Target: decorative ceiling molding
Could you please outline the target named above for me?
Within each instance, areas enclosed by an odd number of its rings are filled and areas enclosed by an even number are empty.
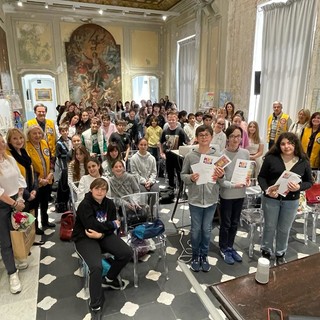
[[[123,16],[122,17],[138,19],[141,18],[152,19],[154,18],[159,19],[163,19],[174,16],[179,16],[179,12],[174,11],[173,7],[177,5],[182,0],[149,0],[127,1],[101,0],[81,0],[77,1],[69,0],[21,0],[22,6],[18,7],[16,0],[7,0],[3,7],[5,12],[16,12],[28,10],[29,11],[42,11],[48,13],[55,13],[58,11],[63,12],[67,12],[75,14],[91,14],[94,16],[104,15],[107,17]]]

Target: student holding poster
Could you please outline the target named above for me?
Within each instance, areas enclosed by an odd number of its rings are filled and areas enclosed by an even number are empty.
[[[215,149],[210,146],[213,134],[213,128],[201,124],[201,126],[197,127],[195,135],[198,142],[198,147],[187,154],[183,162],[183,165],[181,173],[181,178],[188,188],[188,198],[191,217],[191,234],[192,254],[191,269],[196,272],[201,271],[208,272],[211,268],[207,258],[211,236],[212,222],[218,199],[219,193],[219,185],[215,183],[196,184],[200,177],[199,173],[193,171],[191,167],[196,164],[199,164],[201,156],[208,155],[206,158],[209,162],[211,157],[219,157],[220,155]],[[212,166],[212,175],[216,179],[222,178],[224,174],[224,169],[217,166],[216,167]]]
[[[236,164],[238,159],[241,159],[244,164],[250,157],[248,150],[240,148],[243,131],[239,126],[231,125],[226,129],[227,145],[223,153],[232,161],[225,169],[225,180],[221,183],[220,194],[220,200],[221,222],[219,236],[219,244],[221,256],[227,264],[234,264],[234,262],[241,262],[242,258],[233,247],[243,203],[244,202],[246,186],[250,184],[250,179],[246,179],[242,182],[233,182],[231,181],[235,168],[237,171]]]
[[[273,241],[276,233],[275,255],[277,266],[286,262],[284,256],[287,249],[290,229],[295,218],[299,204],[300,191],[304,191],[312,186],[311,170],[309,162],[306,155],[302,150],[301,144],[297,136],[294,133],[286,132],[280,135],[278,139],[266,155],[259,174],[258,179],[261,188],[264,192],[262,200],[262,206],[264,214],[264,224],[262,243],[261,248],[263,257],[270,259],[273,252]],[[300,176],[301,183],[288,179],[286,197],[279,195],[277,188],[272,187],[285,170],[292,172]]]

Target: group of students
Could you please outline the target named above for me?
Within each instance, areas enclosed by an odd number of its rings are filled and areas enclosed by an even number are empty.
[[[255,160],[257,164],[255,174],[264,193],[262,199],[265,223],[262,242],[262,255],[268,258],[274,253],[278,264],[283,263],[288,243],[289,232],[298,207],[299,192],[312,186],[310,162],[303,151],[299,138],[293,133],[288,132],[281,134],[262,162],[263,144],[259,136],[259,125],[253,121],[247,125],[241,112],[233,114],[234,106],[229,101],[223,109],[211,109],[205,114],[198,113],[194,114],[178,113],[167,106],[167,112],[161,113],[163,106],[156,103],[149,109],[149,114],[135,110],[136,120],[143,114],[145,126],[138,139],[133,139],[127,131],[126,110],[118,111],[113,125],[108,108],[82,110],[76,106],[67,110],[63,118],[71,120],[61,121],[59,128],[60,137],[56,142],[54,155],[50,149],[46,133],[38,123],[32,124],[27,128],[27,137],[19,129],[9,129],[7,137],[8,148],[2,135],[0,139],[0,235],[2,257],[10,277],[10,291],[17,294],[21,289],[17,268],[26,267],[15,263],[11,247],[9,213],[13,210],[40,210],[43,227],[55,227],[49,221],[47,213],[56,155],[64,175],[60,180],[65,180],[78,201],[77,216],[73,236],[77,250],[88,264],[90,271],[90,304],[93,313],[100,313],[103,302],[102,286],[119,289],[122,285],[117,278],[121,270],[132,257],[132,250],[114,234],[120,224],[114,203],[106,197],[117,198],[142,191],[158,191],[156,180],[158,172],[157,162],[161,156],[165,160],[170,188],[175,188],[175,178],[182,179],[188,187],[188,199],[191,216],[192,270],[208,272],[210,268],[208,257],[213,215],[220,201],[221,221],[219,236],[219,246],[221,255],[226,263],[242,262],[242,258],[234,248],[234,243],[246,189],[250,182],[235,184],[230,181],[237,159]],[[226,168],[216,167],[212,177],[214,183],[198,185],[199,173],[193,172],[192,165],[198,163],[202,154],[218,156],[225,153],[232,162]],[[268,193],[268,188],[273,185],[284,170],[290,170],[300,175],[301,183],[288,183],[289,192],[285,198],[274,191]],[[170,151],[190,142],[198,144],[182,161]],[[114,257],[107,277],[102,278],[101,252],[110,252]],[[130,150],[134,144],[138,150],[129,160]],[[311,116],[311,123],[320,122],[320,115]],[[36,230],[38,234],[43,233],[36,219]],[[273,249],[273,239],[276,234],[276,247]],[[63,187],[59,199],[70,200],[62,197]],[[77,118],[81,121],[79,125],[75,124]]]

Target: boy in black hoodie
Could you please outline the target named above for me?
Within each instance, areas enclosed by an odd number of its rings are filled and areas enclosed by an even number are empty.
[[[107,181],[102,178],[97,178],[90,184],[90,192],[87,193],[77,209],[77,215],[75,225],[73,231],[72,239],[75,243],[76,249],[79,254],[84,260],[88,266],[90,271],[90,281],[89,285],[90,299],[90,305],[92,312],[96,314],[101,312],[103,305],[103,288],[107,288],[120,289],[125,287],[125,283],[120,284],[118,277],[120,272],[130,260],[133,254],[132,249],[120,238],[115,234],[115,230],[119,229],[120,223],[116,216],[116,207],[111,199],[106,198],[108,187]],[[113,255],[114,259],[110,261],[111,266],[106,276],[102,277],[102,253],[109,253]]]

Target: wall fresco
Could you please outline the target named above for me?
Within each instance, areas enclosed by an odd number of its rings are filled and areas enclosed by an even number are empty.
[[[121,61],[120,46],[116,44],[112,35],[106,30],[100,26],[93,24],[86,24],[76,29],[71,35],[70,42],[66,43],[66,54],[68,79],[70,98],[73,101],[89,104],[94,101],[101,105],[105,102],[109,102],[112,104],[117,100],[121,100],[122,95],[121,78]]]

